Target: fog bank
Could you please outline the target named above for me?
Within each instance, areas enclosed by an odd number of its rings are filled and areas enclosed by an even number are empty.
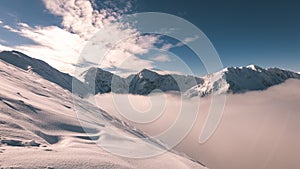
[[[211,99],[205,98],[181,99],[177,94],[158,94],[150,96],[124,95],[118,96],[110,94],[99,95],[95,96],[96,104],[101,108],[153,136],[161,133],[171,126],[183,109],[185,113],[197,110],[198,114],[196,121],[191,131],[181,143],[174,148],[177,150],[183,152],[203,163],[211,169],[266,169],[299,168],[300,164],[298,158],[300,155],[300,134],[298,130],[300,127],[300,80],[288,80],[287,82],[270,88],[264,91],[249,92],[244,94],[227,95],[226,105],[221,123],[214,134],[206,143],[202,144],[198,143],[200,132],[209,110]],[[151,120],[144,123],[133,122],[123,117],[122,113],[129,111],[135,111],[146,116]],[[128,98],[131,101],[116,101],[115,98],[120,98],[124,99]],[[185,121],[188,126],[192,121]]]

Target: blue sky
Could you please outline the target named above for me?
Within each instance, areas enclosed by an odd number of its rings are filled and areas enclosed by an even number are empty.
[[[206,34],[218,52],[224,66],[244,66],[250,64],[256,64],[265,67],[278,67],[295,71],[300,71],[300,18],[299,1],[274,1],[268,0],[240,1],[236,0],[226,1],[167,0],[163,1],[153,0],[135,0],[130,3],[113,0],[109,1],[94,1],[90,3],[95,11],[100,11],[97,17],[101,16],[116,18],[114,11],[118,15],[129,14],[137,12],[163,12],[172,14],[183,18],[194,24]],[[89,15],[82,18],[75,16],[75,18],[70,18],[74,13],[65,14],[64,10],[68,9],[72,9],[72,4],[64,6],[62,9],[55,4],[63,3],[63,0],[48,1],[34,0],[20,1],[22,0],[8,0],[0,2],[0,20],[2,23],[0,29],[0,43],[3,48],[8,47],[19,50],[34,57],[44,60],[62,71],[72,73],[77,61],[75,55],[78,55],[80,47],[91,35],[95,31],[102,28],[101,24],[111,21],[104,18],[98,27],[83,21],[88,19]],[[179,69],[177,63],[173,58],[179,58],[186,62],[195,73],[199,75],[205,74],[205,69],[194,53],[185,46],[170,48],[169,51],[177,55],[177,57],[168,56],[169,59],[161,55],[149,55],[148,51],[141,51],[141,49],[132,52],[136,56],[127,62],[138,60],[138,64],[132,65],[135,69],[130,70],[130,64],[119,70],[127,70],[127,72],[133,72],[144,67],[149,67],[155,69],[166,69],[171,72],[184,71]],[[166,37],[155,38],[154,37],[143,38],[141,43],[145,46],[152,47],[162,46],[157,44],[155,40],[163,40],[174,45],[179,42]],[[107,61],[111,64],[106,65],[105,69],[118,71],[112,61]],[[125,43],[127,46],[136,45],[133,40]],[[77,6],[80,11],[82,6],[88,5],[85,3],[78,3]],[[82,26],[75,24],[82,21]],[[118,56],[124,54],[117,51]],[[152,46],[147,42],[153,42]],[[142,62],[147,59],[151,61]],[[110,56],[116,60],[115,56]],[[37,39],[36,36],[42,37]]]

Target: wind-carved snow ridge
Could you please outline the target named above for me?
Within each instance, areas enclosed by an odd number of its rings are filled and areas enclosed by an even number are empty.
[[[260,67],[256,65],[251,65],[244,67],[229,67],[222,70],[216,73],[211,74],[204,77],[204,83],[193,87],[184,94],[189,97],[197,96],[201,96],[201,97],[212,94],[239,93],[243,93],[248,91],[263,90],[275,85],[282,83],[288,79],[293,78],[300,79],[300,75],[297,73],[277,68],[273,68],[265,69]]]

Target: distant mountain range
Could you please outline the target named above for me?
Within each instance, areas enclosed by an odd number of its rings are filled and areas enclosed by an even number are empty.
[[[110,92],[121,93],[127,93],[143,95],[147,95],[154,92],[180,91],[186,91],[192,87],[198,84],[202,84],[203,80],[202,78],[186,75],[177,75],[175,74],[161,75],[153,71],[147,69],[143,69],[143,70],[136,74],[131,75],[126,78],[123,78],[117,75],[115,75],[107,71],[97,68],[93,67],[82,73],[81,77],[82,76],[86,83],[91,89],[95,89],[94,93],[106,93]]]
[[[45,79],[58,85],[67,90],[72,91],[83,97],[89,94],[99,94],[112,92],[117,93],[128,93],[142,95],[146,95],[157,92],[179,91],[188,97],[200,96],[203,97],[212,94],[235,93],[241,93],[249,91],[264,90],[272,86],[282,83],[286,80],[292,78],[300,79],[300,74],[286,70],[275,68],[264,69],[255,65],[251,65],[244,67],[229,67],[215,73],[203,77],[199,77],[187,75],[182,75],[172,74],[162,75],[150,70],[146,69],[141,70],[139,73],[131,75],[126,78],[121,77],[112,73],[99,68],[91,67],[80,75],[84,81],[83,82],[67,74],[61,72],[52,67],[48,64],[40,60],[32,58],[22,53],[15,51],[4,51],[0,53],[0,59],[24,70],[32,71]]]
[[[222,70],[218,72],[203,77],[204,83],[195,86],[188,90],[185,94],[190,97],[197,96],[205,96],[213,93],[217,94],[232,93],[243,93],[249,91],[264,90],[272,86],[282,83],[288,79],[293,78],[300,79],[300,74],[286,70],[283,70],[278,68],[274,68],[264,69],[258,66],[254,65],[250,65],[245,67],[229,67]]]

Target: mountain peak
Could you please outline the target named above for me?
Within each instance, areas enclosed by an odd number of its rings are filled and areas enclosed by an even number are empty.
[[[157,72],[144,68],[145,69],[143,69],[138,73],[145,73],[158,74]]]
[[[261,71],[265,69],[259,66],[254,64],[249,64],[251,65],[236,67],[231,66],[233,67],[227,67],[222,70],[222,72],[227,72],[231,70],[235,70],[240,69],[240,70],[242,69],[246,69],[250,70],[248,69],[256,71]]]
[[[252,64],[247,66],[246,67],[246,68],[251,69],[255,71],[260,71],[264,69],[256,65]]]
[[[159,77],[159,74],[155,72],[148,69],[142,69],[138,74],[139,78],[143,78],[152,79],[152,80],[156,78],[158,75]]]

